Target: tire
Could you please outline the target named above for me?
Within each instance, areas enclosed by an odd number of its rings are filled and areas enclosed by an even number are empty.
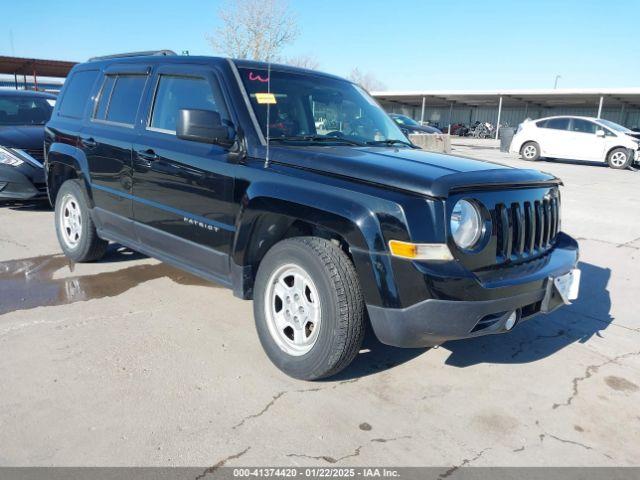
[[[270,360],[282,371],[292,377],[304,380],[315,380],[336,374],[350,364],[359,351],[364,335],[365,307],[360,285],[354,266],[344,252],[330,241],[315,237],[298,237],[280,241],[268,251],[259,266],[254,288],[254,314],[257,332],[261,343]],[[296,296],[295,291],[303,291],[304,295]],[[302,312],[300,318],[294,312]]]
[[[540,149],[539,145],[535,142],[525,142],[521,148],[520,153],[523,160],[530,161],[536,161],[540,159]]]
[[[72,179],[64,182],[60,188],[56,197],[55,208],[55,224],[57,237],[65,256],[76,262],[92,262],[102,258],[109,243],[99,237],[89,211],[87,198],[78,180]]]
[[[610,151],[607,157],[607,162],[610,168],[617,169],[627,169],[631,164],[633,160],[628,149],[620,147],[614,149]]]

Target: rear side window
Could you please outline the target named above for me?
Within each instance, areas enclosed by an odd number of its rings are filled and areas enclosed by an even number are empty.
[[[157,88],[149,126],[154,129],[162,130],[168,133],[175,133],[178,115],[178,110],[187,108],[213,111],[218,112],[223,120],[228,120],[228,115],[224,106],[220,90],[217,84],[213,88],[207,79],[198,77],[189,77],[169,75],[161,75]]]
[[[82,118],[84,111],[91,93],[92,88],[98,75],[98,70],[88,70],[75,72],[68,81],[69,83],[65,90],[64,95],[60,103],[58,114],[62,116],[74,118]]]
[[[95,119],[129,125],[133,125],[144,88],[147,77],[146,75],[107,75],[103,83],[94,116]]]
[[[553,129],[558,130],[569,130],[569,125],[570,119],[566,118],[556,118],[554,119],[549,119],[543,128]]]

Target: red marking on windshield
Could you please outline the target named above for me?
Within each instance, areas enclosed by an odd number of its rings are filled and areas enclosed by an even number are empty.
[[[263,83],[267,83],[269,80],[267,76],[267,78],[263,78],[262,76],[252,73],[254,72],[249,72],[249,80],[252,81],[258,81]]]

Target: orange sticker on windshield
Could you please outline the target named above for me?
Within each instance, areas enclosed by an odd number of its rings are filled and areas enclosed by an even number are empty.
[[[256,100],[258,104],[276,104],[276,99],[274,94],[270,93],[256,93],[255,96],[256,96]]]

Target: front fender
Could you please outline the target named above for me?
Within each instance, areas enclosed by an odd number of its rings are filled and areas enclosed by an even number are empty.
[[[399,300],[384,236],[383,223],[390,223],[396,226],[405,222],[403,209],[394,202],[353,191],[327,185],[320,188],[303,180],[296,185],[267,182],[254,183],[246,190],[238,217],[233,247],[233,261],[238,265],[254,265],[271,246],[281,239],[292,224],[299,220],[336,234],[347,243],[368,304],[390,306],[397,306]]]

